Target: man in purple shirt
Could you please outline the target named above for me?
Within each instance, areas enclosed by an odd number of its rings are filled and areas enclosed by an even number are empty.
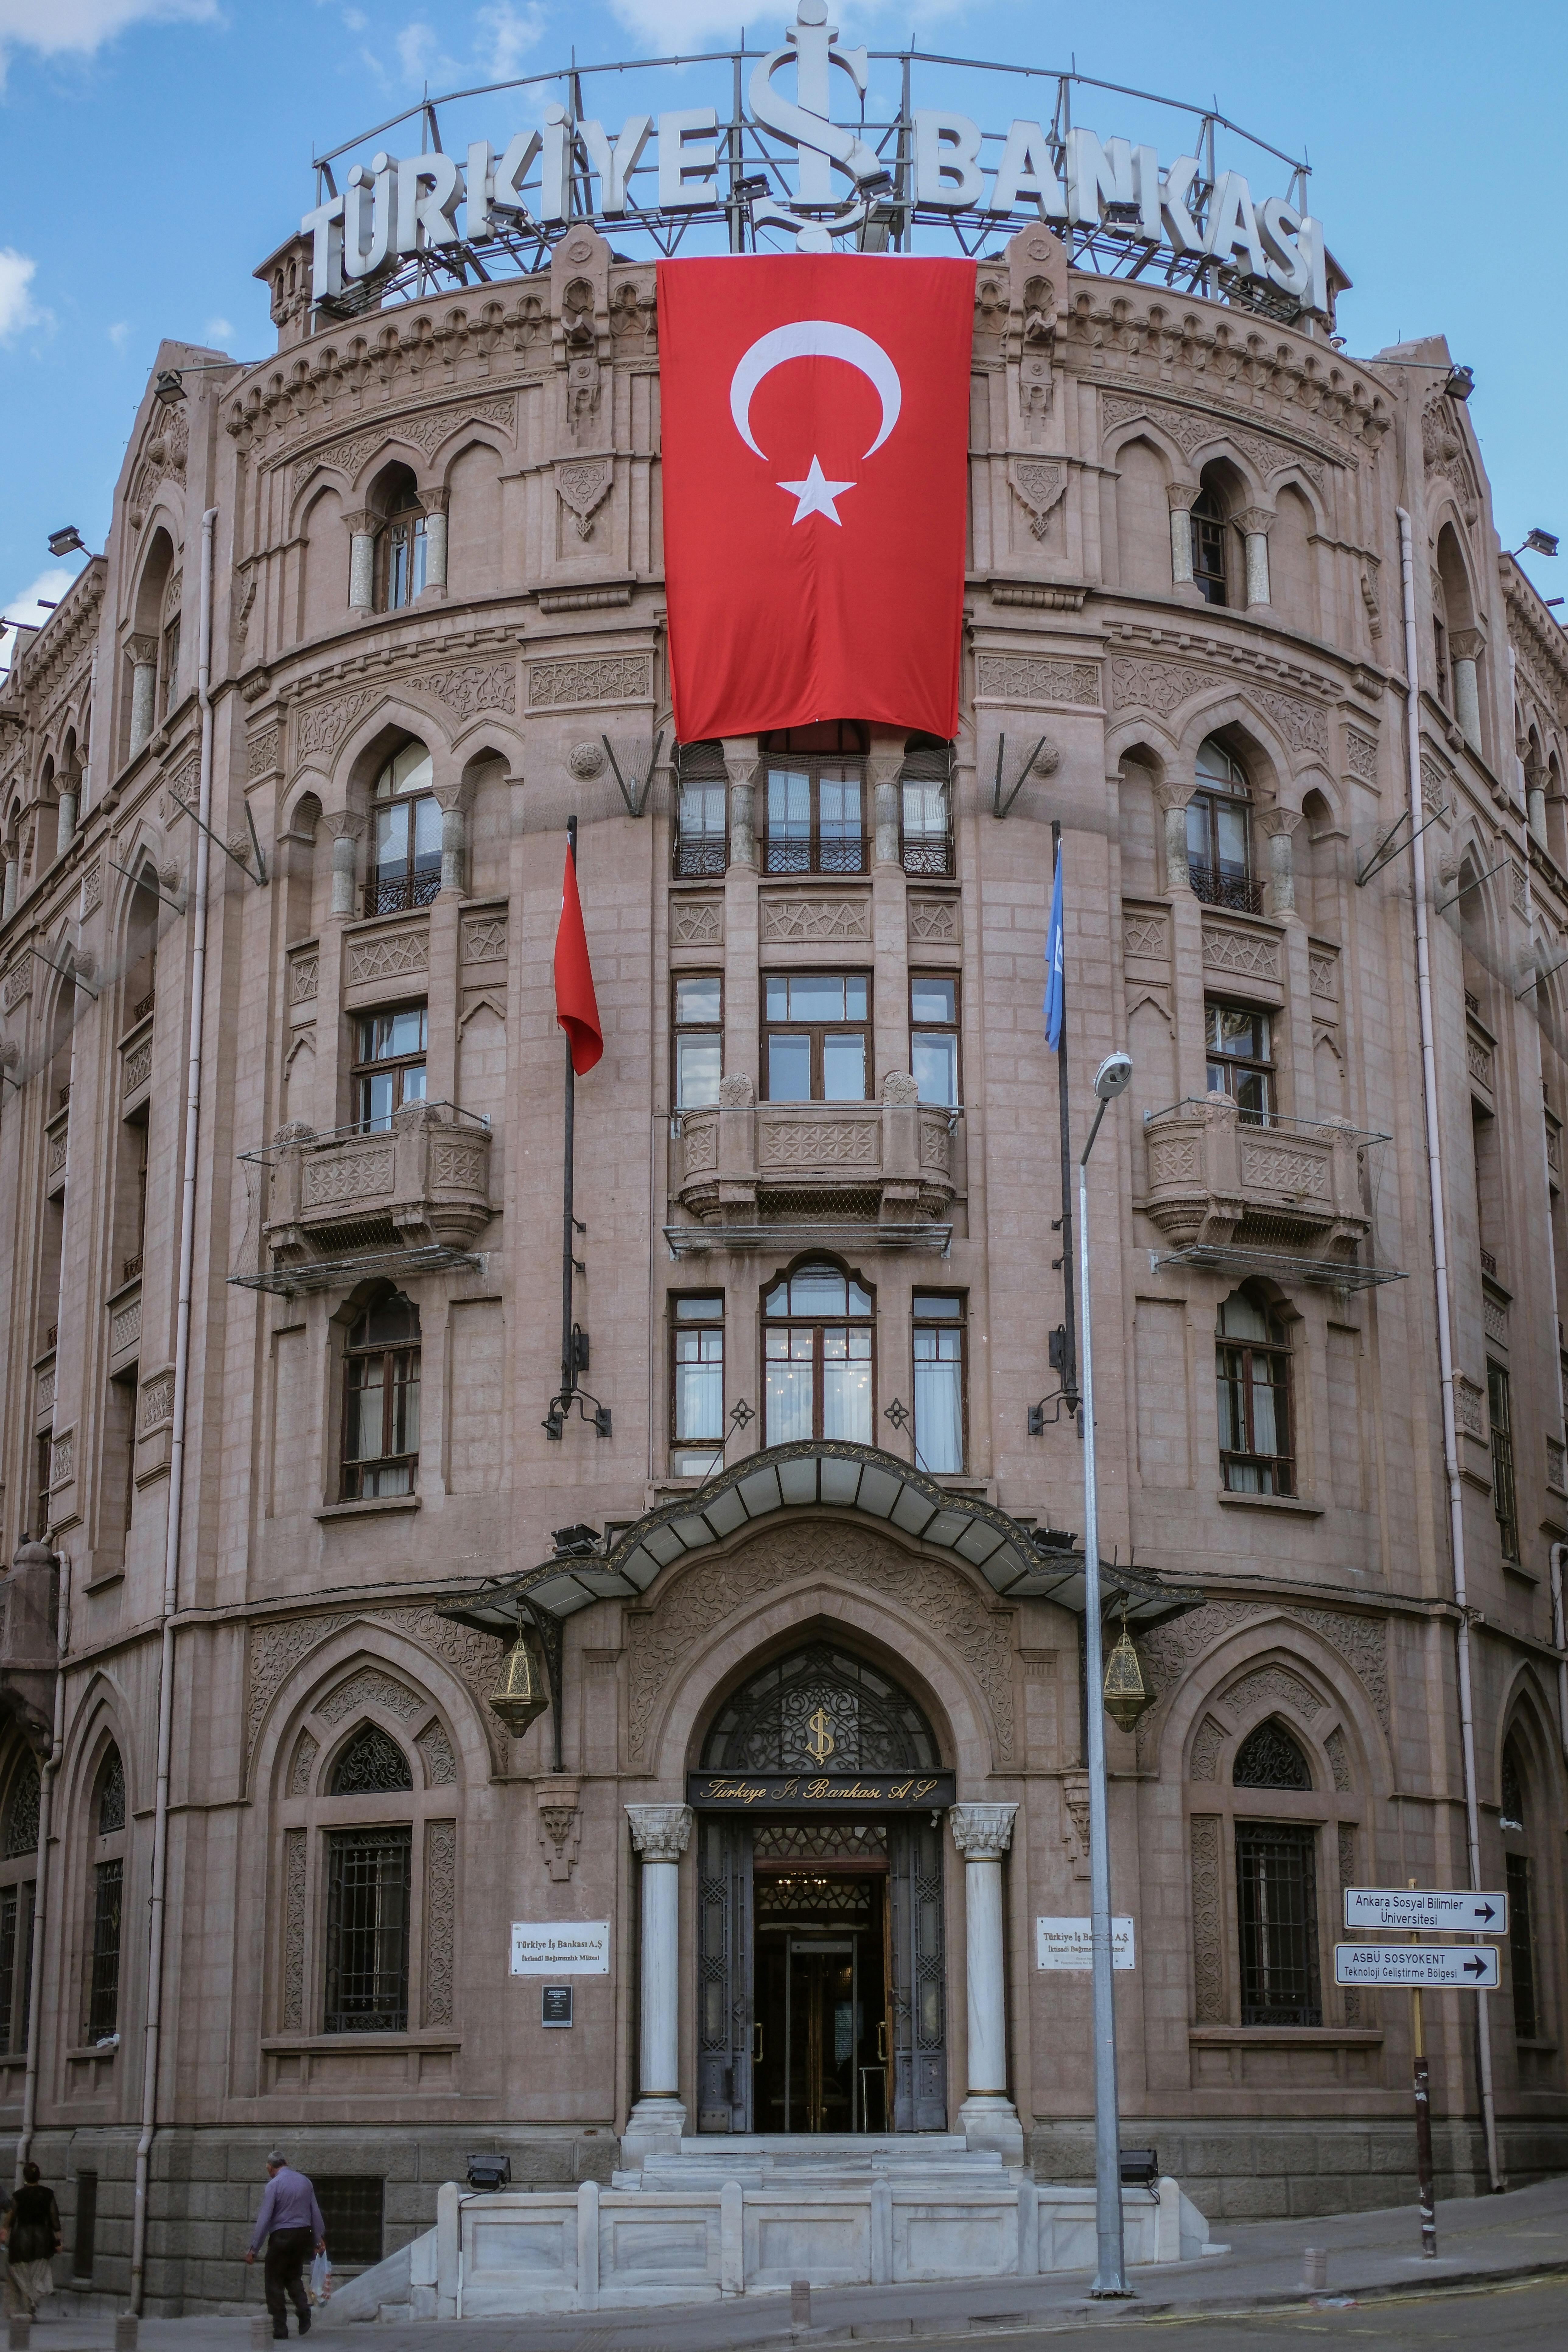
[[[264,2268],[265,2294],[275,2339],[288,2339],[286,2296],[292,2296],[298,2315],[300,2336],[309,2334],[311,2323],[309,2299],[301,2279],[305,2264],[313,2251],[325,2252],[325,2225],[310,2179],[289,2165],[283,2153],[276,2151],[267,2158],[268,2184],[263,2195],[246,2263],[253,2263],[264,2240],[268,2242]]]

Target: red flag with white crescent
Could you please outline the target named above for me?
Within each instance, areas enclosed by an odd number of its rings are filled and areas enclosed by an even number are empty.
[[[558,1024],[567,1035],[574,1072],[580,1076],[595,1066],[603,1055],[604,1044],[572,849],[566,851],[561,910],[554,950],[554,984]]]
[[[957,259],[833,254],[737,256],[659,261],[658,271],[664,543],[676,731],[686,742],[849,718],[952,738],[957,730],[975,264]]]

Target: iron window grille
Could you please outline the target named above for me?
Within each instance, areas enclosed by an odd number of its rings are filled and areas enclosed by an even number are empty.
[[[126,1820],[126,1793],[122,1762],[118,1748],[110,1746],[100,1769],[97,1805],[97,1834],[101,1837],[123,1831]]]
[[[404,2032],[408,2025],[409,1915],[412,1834],[410,1827],[329,1832],[329,1887],[324,2031],[330,2033]]]
[[[336,1797],[379,1793],[412,1791],[413,1782],[408,1760],[395,1740],[378,1726],[367,1723],[361,1726],[340,1754],[332,1778],[331,1793]]]
[[[93,2045],[117,2033],[121,1927],[123,1863],[119,1857],[97,1864],[94,1875],[92,1936],[86,2041]]]
[[[963,1472],[966,1458],[966,1404],[964,1300],[959,1295],[915,1292],[912,1298],[913,1333],[914,1455],[916,1467],[930,1474],[951,1474]]]
[[[1273,1125],[1278,1113],[1271,1014],[1256,1007],[1210,1001],[1205,1003],[1207,1083],[1210,1092],[1222,1092],[1237,1102],[1239,1118],[1247,1125]]]
[[[823,1761],[812,1735],[812,1717],[820,1712],[826,1719],[835,1769],[848,1770],[929,1770],[940,1767],[941,1755],[931,1727],[912,1699],[868,1662],[828,1643],[818,1642],[765,1666],[726,1700],[706,1737],[701,1761],[705,1770],[820,1770]]]
[[[41,1797],[39,1767],[32,1758],[26,1758],[16,1771],[6,1805],[4,1857],[8,1860],[35,1853],[38,1844]]]
[[[1289,1355],[1280,1318],[1239,1290],[1221,1305],[1216,1347],[1216,1381],[1221,1467],[1225,1489],[1237,1493],[1289,1495],[1295,1492],[1291,1434]]]
[[[910,877],[949,878],[954,871],[952,813],[951,745],[935,749],[919,749],[907,757],[901,775],[901,854],[904,871]]]
[[[1521,1558],[1516,1483],[1511,1425],[1510,1378],[1505,1367],[1489,1360],[1487,1372],[1494,1515],[1499,1528],[1503,1559],[1515,1562]]]
[[[1320,2026],[1322,2021],[1319,1970],[1316,1890],[1316,1830],[1309,1826],[1270,1823],[1237,1823],[1236,1832],[1242,2018],[1243,2026]]]
[[[728,868],[728,779],[719,745],[682,747],[679,762],[673,868],[676,878],[721,878]]]
[[[426,906],[432,902],[440,888],[442,813],[432,793],[433,765],[426,744],[413,739],[388,761],[378,777],[372,801],[372,871],[363,894],[363,912],[368,917]]]
[[[921,1101],[956,1108],[961,1101],[958,981],[953,975],[912,974],[910,981],[910,1065]]]
[[[874,1402],[874,1358],[871,1296],[861,1285],[828,1263],[800,1266],[769,1290],[764,1300],[765,1444],[772,1445],[818,1437],[864,1444],[872,1443]]]
[[[720,972],[681,975],[675,980],[673,992],[673,1101],[678,1109],[708,1107],[717,1104],[722,1068],[722,979]]]
[[[1208,903],[1255,915],[1262,910],[1263,890],[1253,873],[1250,786],[1245,772],[1215,737],[1209,737],[1200,745],[1194,764],[1198,786],[1187,805],[1186,821],[1189,879],[1194,895]]]
[[[384,2180],[381,2176],[312,2174],[312,2182],[325,2227],[326,2242],[335,2273],[371,2268],[384,2258]]]
[[[1223,606],[1229,603],[1226,571],[1226,524],[1219,499],[1214,489],[1205,487],[1190,510],[1192,564],[1194,584],[1209,604]]]
[[[418,1309],[401,1293],[386,1293],[366,1308],[351,1327],[344,1352],[344,1409],[342,1472],[342,1500],[356,1500],[413,1494],[419,1453],[421,1346]]]
[[[1277,1789],[1310,1793],[1312,1783],[1310,1769],[1302,1748],[1289,1731],[1277,1718],[1268,1718],[1245,1738],[1237,1753],[1231,1777],[1236,1787]]]
[[[357,1055],[353,1073],[357,1126],[362,1133],[389,1130],[394,1112],[407,1103],[426,1099],[427,1007],[421,1003],[361,1016],[358,1022]]]
[[[868,868],[865,815],[864,740],[859,728],[847,722],[792,730],[763,739],[765,763],[763,869],[768,874],[861,874]]]
[[[671,1475],[707,1478],[721,1465],[724,1433],[724,1298],[721,1294],[671,1298]]]
[[[869,985],[867,974],[767,974],[763,979],[763,1096],[768,1101],[861,1101],[868,1098]]]
[[[1515,2036],[1520,2041],[1534,2041],[1540,2034],[1536,1965],[1531,1913],[1530,1858],[1521,1853],[1505,1854],[1506,1889],[1509,1900],[1509,1935],[1510,1978]]]

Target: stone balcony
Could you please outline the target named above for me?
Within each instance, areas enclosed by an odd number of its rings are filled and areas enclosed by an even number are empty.
[[[328,1259],[337,1265],[360,1252],[394,1275],[400,1259],[450,1260],[469,1249],[492,1215],[489,1195],[490,1131],[487,1121],[449,1103],[410,1103],[393,1114],[389,1128],[370,1132],[352,1128],[321,1133],[300,1122],[282,1128],[268,1150],[247,1157],[259,1165],[265,1206],[262,1234],[267,1259],[279,1277],[303,1276]],[[266,1278],[241,1275],[235,1278],[271,1288]]]
[[[1233,1099],[1216,1092],[1145,1116],[1146,1184],[1140,1206],[1181,1253],[1290,1253],[1321,1262],[1325,1273],[1355,1273],[1358,1251],[1373,1232],[1365,1163],[1368,1148],[1383,1139],[1332,1118],[1319,1123],[1277,1118],[1266,1126],[1242,1119]]]
[[[749,1077],[726,1078],[718,1106],[682,1113],[670,1188],[681,1211],[698,1226],[666,1228],[674,1247],[763,1245],[791,1222],[856,1230],[869,1242],[944,1246],[950,1229],[941,1223],[960,1187],[961,1112],[919,1101],[912,1076],[891,1073],[880,1102],[756,1103]]]

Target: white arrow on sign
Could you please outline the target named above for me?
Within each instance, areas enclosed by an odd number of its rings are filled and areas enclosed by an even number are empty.
[[[1411,1933],[1507,1933],[1508,1902],[1506,1893],[1353,1887],[1344,1890],[1344,1926],[1346,1929],[1376,1929]]]
[[[1335,1944],[1335,1983],[1343,1986],[1397,1986],[1425,1989],[1496,1990],[1499,1985],[1499,1949],[1496,1946],[1411,1947],[1363,1944]]]

